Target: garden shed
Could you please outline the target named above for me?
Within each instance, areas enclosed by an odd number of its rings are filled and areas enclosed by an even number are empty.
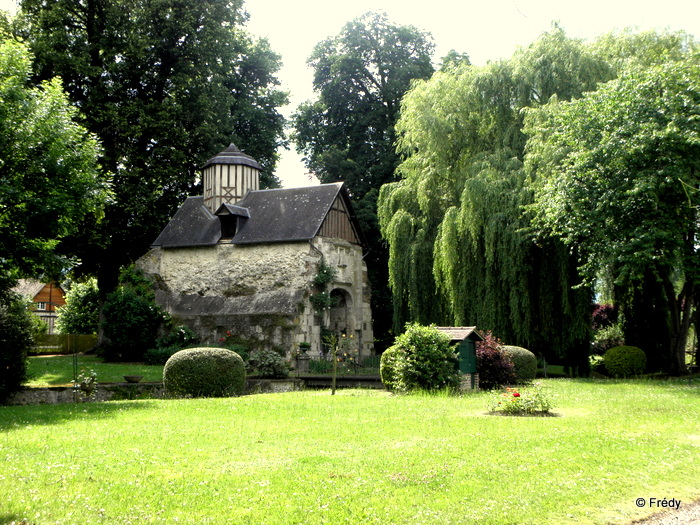
[[[478,373],[476,355],[476,343],[484,340],[477,331],[475,326],[471,327],[437,327],[437,330],[450,336],[451,343],[456,344],[459,363],[459,370],[461,374],[461,390],[478,388]]]
[[[288,355],[297,350],[300,342],[310,342],[312,357],[323,349],[323,336],[331,331],[352,336],[360,356],[373,354],[373,339],[369,284],[364,256],[365,242],[347,191],[342,183],[324,184],[302,188],[260,190],[258,179],[260,168],[257,162],[233,145],[208,161],[202,168],[203,196],[188,197],[154,242],[150,251],[138,261],[138,266],[156,283],[156,301],[179,322],[194,330],[205,341],[215,342],[230,334],[254,342],[257,346],[284,350]],[[327,279],[318,279],[321,272]]]

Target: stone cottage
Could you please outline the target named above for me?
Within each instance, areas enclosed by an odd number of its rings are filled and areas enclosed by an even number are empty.
[[[259,190],[260,165],[233,145],[208,161],[202,168],[203,196],[188,197],[137,265],[156,283],[156,301],[181,323],[193,329],[205,341],[215,342],[230,332],[264,347],[284,350],[288,355],[298,350],[299,343],[309,342],[311,357],[321,354],[323,335],[332,332],[346,335],[360,355],[373,354],[373,337],[367,269],[363,258],[364,240],[345,187],[340,183],[300,188]],[[331,267],[329,283],[318,277]]]

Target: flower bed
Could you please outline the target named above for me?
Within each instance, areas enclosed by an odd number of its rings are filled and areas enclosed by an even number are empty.
[[[504,391],[499,392],[494,395],[491,400],[488,407],[490,413],[495,414],[522,416],[549,415],[553,404],[551,399],[543,390],[542,385],[538,382],[529,387],[520,389],[516,388],[508,388]]]

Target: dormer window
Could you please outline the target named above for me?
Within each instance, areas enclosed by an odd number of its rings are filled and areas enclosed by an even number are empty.
[[[239,206],[228,204],[222,204],[216,212],[215,215],[219,218],[221,229],[221,240],[231,240],[236,234],[242,226],[245,220],[251,217],[248,209]]]

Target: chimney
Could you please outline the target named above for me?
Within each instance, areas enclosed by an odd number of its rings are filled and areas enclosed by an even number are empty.
[[[204,193],[204,203],[212,213],[216,212],[222,204],[235,204],[243,198],[247,192],[259,189],[259,174],[262,168],[255,159],[243,153],[232,143],[228,148],[206,162],[202,168],[202,178]]]

